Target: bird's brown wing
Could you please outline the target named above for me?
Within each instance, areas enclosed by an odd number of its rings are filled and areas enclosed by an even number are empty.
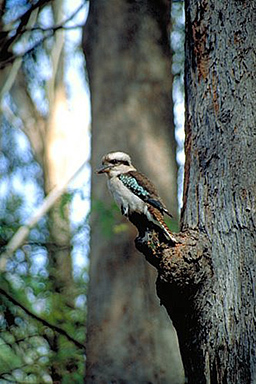
[[[158,192],[156,188],[152,182],[144,175],[141,173],[137,171],[131,171],[125,174],[125,175],[129,176],[134,179],[135,179],[139,187],[142,187],[143,189],[146,193],[140,192],[142,193],[138,193],[138,188],[136,191],[136,183],[130,183],[129,188],[136,194],[144,201],[149,204],[153,207],[157,209],[162,213],[164,213],[172,217],[171,213],[169,212],[161,199],[158,194]]]

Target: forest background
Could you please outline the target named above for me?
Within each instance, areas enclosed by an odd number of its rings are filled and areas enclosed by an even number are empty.
[[[0,62],[1,104],[0,205],[1,277],[1,311],[0,376],[1,382],[40,382],[83,383],[85,376],[85,339],[87,324],[87,302],[90,230],[89,219],[90,214],[91,144],[89,91],[82,47],[82,31],[88,12],[88,2],[63,0],[30,2],[6,0],[1,2],[1,58]],[[176,143],[172,143],[174,176],[179,175],[179,207],[182,203],[182,169],[184,161],[183,146],[183,115],[184,13],[182,2],[174,2],[171,11],[172,24],[171,37],[172,69],[172,88],[174,117],[170,118],[170,128],[174,137],[174,121],[176,132]],[[111,202],[106,205],[96,198],[92,205],[93,209],[101,212],[101,231],[108,242],[112,234],[127,233],[127,224],[120,221],[118,211]],[[182,382],[183,373],[176,343],[172,348],[174,369],[170,373],[172,382]],[[178,209],[176,180],[172,200],[166,195],[176,219],[173,229],[178,229]],[[103,140],[97,153],[105,154]],[[158,300],[154,296],[154,306],[159,306]],[[149,141],[156,137],[148,132]],[[153,288],[155,275],[150,276]],[[21,237],[13,237],[18,230]],[[146,291],[148,286],[144,284],[141,289]],[[144,154],[142,159],[136,160],[142,162],[146,160]],[[180,167],[177,173],[176,160]],[[162,151],[160,143],[157,150]],[[44,199],[50,195],[50,201]]]

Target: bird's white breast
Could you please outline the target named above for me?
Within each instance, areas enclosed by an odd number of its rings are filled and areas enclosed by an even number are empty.
[[[147,213],[147,205],[137,196],[128,189],[122,182],[118,177],[113,177],[109,179],[108,180],[108,187],[114,198],[116,202],[120,207],[123,206],[124,210],[129,210],[129,212]]]

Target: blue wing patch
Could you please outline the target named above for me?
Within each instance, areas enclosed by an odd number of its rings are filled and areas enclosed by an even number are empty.
[[[119,178],[125,186],[131,190],[136,195],[144,200],[146,200],[144,199],[150,196],[150,195],[148,191],[140,185],[139,184],[135,178],[129,175],[128,175],[123,174],[119,175]]]

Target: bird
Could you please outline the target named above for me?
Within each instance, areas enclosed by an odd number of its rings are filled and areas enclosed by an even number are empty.
[[[177,243],[170,230],[164,221],[163,216],[165,214],[172,217],[171,213],[167,209],[159,195],[155,186],[146,176],[138,171],[133,165],[131,161],[131,157],[126,153],[119,151],[114,151],[103,156],[101,167],[97,170],[97,174],[106,174],[108,188],[114,199],[121,210],[122,214],[128,218],[135,212],[144,216],[151,222],[157,226],[164,234],[166,239],[174,243]]]

